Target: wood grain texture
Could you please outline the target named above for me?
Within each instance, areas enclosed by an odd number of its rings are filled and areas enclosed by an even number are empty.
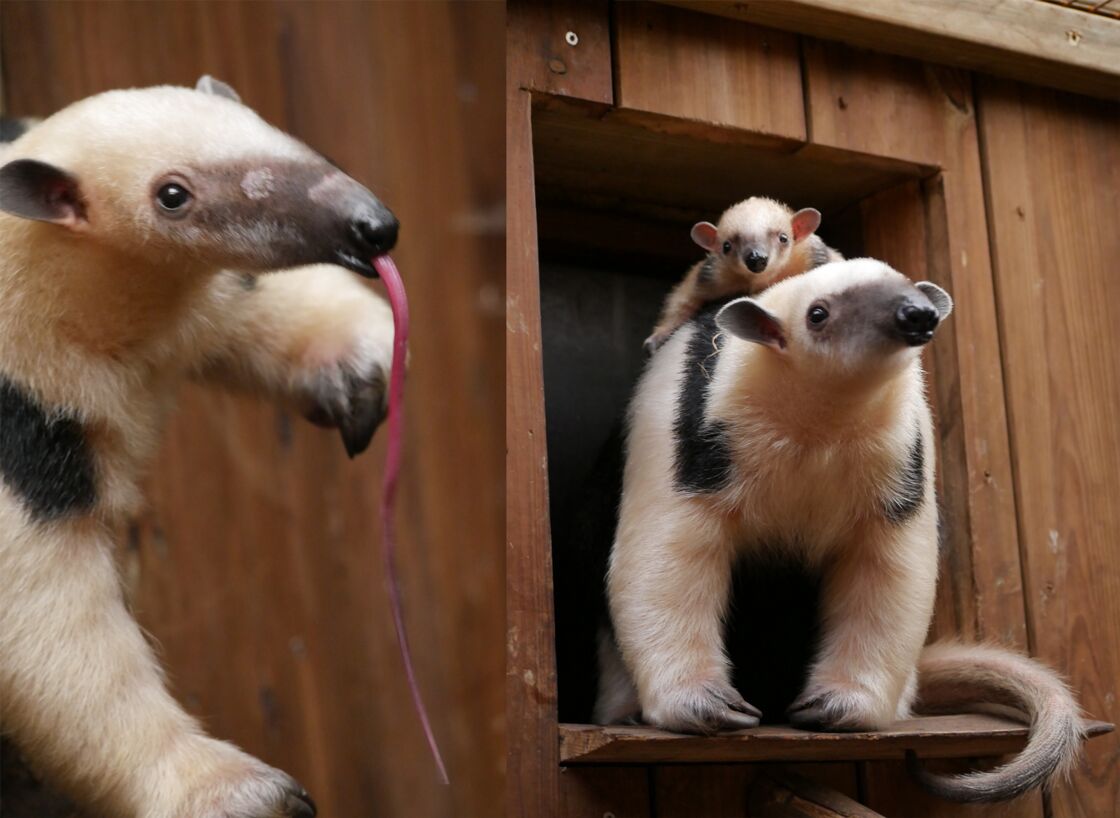
[[[1035,652],[1067,675],[1087,714],[1112,720],[1118,716],[1117,681],[1120,676],[1120,563],[1116,546],[1120,531],[1120,349],[1107,336],[1115,304],[1120,302],[1120,278],[1115,274],[1120,242],[1114,223],[1120,207],[1120,113],[1117,106],[994,80],[982,80],[979,86],[985,171],[1013,447],[1019,526],[1024,552],[1026,598]],[[1059,786],[1052,797],[1055,817],[1110,815],[1120,801],[1120,742],[1112,736],[1087,746],[1085,762],[1070,786]]]
[[[502,676],[504,483],[501,410],[504,394],[501,94],[503,11],[500,4],[398,3],[6,3],[0,8],[6,98],[11,112],[40,115],[101,89],[162,83],[191,84],[205,72],[228,80],[265,118],[324,152],[388,201],[404,224],[396,258],[409,288],[414,326],[408,400],[408,435],[400,498],[401,574],[418,673],[454,783],[440,788],[406,689],[383,588],[377,509],[384,440],[358,461],[348,462],[337,438],[266,406],[194,388],[186,390],[151,481],[152,509],[133,525],[121,561],[139,618],[158,642],[177,696],[211,729],[302,779],[326,816],[501,815],[504,738]]]
[[[650,792],[651,788],[650,778],[655,772],[649,767],[567,767],[561,769],[559,778],[560,788],[560,800],[557,814],[571,818],[601,818],[606,815],[618,818],[650,818],[654,815]],[[506,813],[512,818],[515,813]]]
[[[860,804],[846,795],[807,777],[789,770],[771,770],[760,777],[752,789],[750,798],[751,814],[764,818],[884,818],[880,814]]]
[[[998,716],[974,714],[920,717],[897,722],[882,731],[855,733],[815,733],[782,725],[764,726],[736,733],[702,737],[673,733],[643,726],[560,725],[560,757],[564,764],[607,763],[716,763],[763,761],[860,761],[904,758],[906,750],[915,750],[923,758],[940,758],[996,756],[1022,749],[1027,735],[1027,726]],[[1089,735],[1106,735],[1113,730],[1112,724],[1092,722]]]
[[[521,88],[609,104],[613,102],[609,9],[607,0],[558,0],[547,2],[528,0],[511,0],[508,4],[508,26],[507,49],[511,64],[516,63],[516,75],[511,74],[509,80]],[[575,43],[569,42],[569,33],[575,36]]]
[[[615,5],[616,81],[618,106],[735,127],[804,141],[806,137],[797,37],[790,34],[724,20],[648,2],[628,2]]]
[[[511,59],[507,100],[507,280],[507,400],[506,404],[507,480],[512,489],[507,513],[507,715],[510,724],[507,799],[508,814],[536,818],[555,814],[559,798],[559,758],[556,736],[557,698],[547,460],[541,346],[540,293],[534,187],[530,94],[516,86],[517,62]]]
[[[730,0],[666,0],[668,4],[889,53],[1014,78],[1040,85],[1116,99],[1120,96],[1120,65],[1115,56],[1120,46],[1120,22],[1033,0],[1006,0],[996,3],[985,0],[795,0],[747,3]]]
[[[734,765],[718,763],[692,766],[670,764],[653,768],[653,794],[658,818],[688,818],[716,816],[720,818],[755,818],[761,815],[758,802],[767,796],[763,780],[772,772],[791,772],[774,765]],[[814,763],[797,765],[800,780],[811,782],[811,786],[836,792],[842,797],[855,794],[856,784],[851,764]]]
[[[826,213],[863,197],[933,172],[930,168],[909,162],[882,160],[860,163],[858,154],[819,145],[808,156],[792,141],[760,143],[753,132],[707,124],[691,123],[662,115],[578,105],[545,100],[535,107],[533,137],[539,194],[543,200],[691,224],[698,218],[715,219],[729,205],[751,195],[769,195],[796,206],[814,206]]]

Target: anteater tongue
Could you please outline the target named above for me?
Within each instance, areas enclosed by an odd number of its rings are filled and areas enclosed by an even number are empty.
[[[404,286],[395,264],[387,254],[372,258],[372,264],[385,285],[393,314],[395,331],[389,389],[388,439],[386,461],[384,467],[381,506],[383,557],[393,618],[399,646],[413,702],[435,762],[444,783],[449,783],[447,772],[432,730],[415,674],[404,624],[401,596],[395,561],[396,538],[395,517],[395,496],[401,464],[404,429],[403,403],[405,370],[409,325],[408,305]]]

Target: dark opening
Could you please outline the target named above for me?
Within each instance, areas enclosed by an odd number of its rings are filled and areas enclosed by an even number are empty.
[[[704,253],[688,237],[696,220],[716,220],[725,208],[751,195],[771,196],[796,208],[813,205],[824,213],[819,235],[849,258],[865,254],[860,202],[867,196],[919,176],[923,170],[909,166],[885,169],[880,161],[863,166],[847,157],[805,157],[769,146],[651,131],[648,125],[549,106],[534,116],[544,375],[556,619],[560,721],[589,722],[596,692],[596,634],[607,618],[603,584],[621,485],[621,429],[626,406],[646,358],[641,345],[654,325],[666,293]],[[737,660],[736,684],[771,720],[782,721],[785,707],[798,691],[815,624],[815,579],[790,566],[754,563],[737,571],[733,619],[727,642]],[[774,617],[774,600],[785,600],[787,616]],[[808,603],[787,608],[793,596],[811,598]]]

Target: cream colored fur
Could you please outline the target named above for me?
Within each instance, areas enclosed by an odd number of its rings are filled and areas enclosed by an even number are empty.
[[[612,623],[626,677],[608,646],[599,648],[605,670],[596,715],[607,722],[633,717],[636,704],[647,722],[672,731],[703,732],[754,726],[758,720],[731,685],[723,638],[733,560],[744,552],[778,545],[823,572],[822,639],[805,688],[792,709],[814,707],[826,729],[879,729],[909,715],[922,679],[937,685],[939,666],[977,684],[981,676],[995,686],[997,674],[978,670],[969,654],[922,651],[933,609],[938,563],[934,436],[918,349],[899,344],[871,348],[859,338],[816,344],[804,318],[812,303],[850,288],[905,280],[883,263],[862,259],[826,265],[776,284],[756,300],[785,325],[787,346],[781,350],[722,333],[722,349],[709,374],[707,418],[722,423],[733,461],[733,476],[727,488],[708,494],[683,492],[675,486],[675,426],[683,360],[695,324],[673,335],[649,363],[631,402],[620,518],[609,564],[608,591]],[[999,663],[989,654],[987,664],[1017,677],[1014,700],[1031,702],[1028,713],[1054,708],[1060,725],[1041,737],[1065,736],[1058,745],[1036,746],[1030,763],[1053,762],[1044,772],[1068,765],[1078,721],[1070,696],[1053,674],[1027,659],[1001,651]],[[881,504],[903,472],[917,429],[923,442],[923,501],[904,522],[888,520]],[[968,786],[1000,798],[1012,793],[1006,779],[979,776]],[[967,796],[950,783],[942,794]]]
[[[781,280],[819,266],[823,257],[830,261],[839,261],[844,258],[812,233],[797,241],[793,240],[792,209],[782,203],[763,197],[752,197],[724,211],[719,221],[717,231],[717,245],[729,240],[736,244],[731,254],[725,254],[717,247],[708,258],[694,264],[667,297],[657,324],[645,345],[652,351],[661,345],[677,329],[694,316],[704,303],[736,295],[756,294]],[[748,241],[766,249],[770,260],[763,273],[752,273],[743,262],[740,242]],[[700,274],[708,262],[712,264],[710,277],[706,280]],[[790,238],[788,244],[781,243],[778,238],[781,233]]]
[[[389,307],[351,274],[335,266],[313,266],[259,277],[247,287],[244,274],[221,270],[214,262],[227,257],[253,262],[254,250],[241,245],[285,228],[277,223],[255,236],[206,236],[196,257],[177,253],[160,234],[149,211],[149,178],[171,155],[193,165],[253,154],[281,159],[312,154],[237,104],[182,89],[158,89],[137,101],[110,94],[109,116],[132,118],[133,143],[119,144],[99,140],[98,118],[107,115],[101,97],[79,103],[29,132],[0,155],[5,162],[24,155],[49,160],[80,174],[84,190],[96,199],[89,224],[81,230],[0,214],[0,373],[25,388],[44,406],[64,408],[80,417],[97,466],[97,503],[90,514],[37,523],[26,511],[19,496],[0,484],[0,719],[32,764],[86,807],[112,818],[259,818],[311,814],[297,802],[301,788],[289,776],[207,735],[168,693],[152,650],[127,611],[113,558],[113,531],[142,505],[140,483],[158,448],[161,431],[180,384],[190,377],[250,391],[305,409],[327,396],[346,401],[344,371],[388,379],[393,329]],[[76,119],[90,137],[80,145],[51,137]]]

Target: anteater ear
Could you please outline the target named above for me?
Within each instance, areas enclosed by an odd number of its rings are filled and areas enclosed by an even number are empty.
[[[953,301],[947,292],[932,282],[924,281],[919,281],[915,285],[930,301],[938,312],[940,321],[946,319],[952,311],[953,307]]]
[[[814,233],[819,226],[821,221],[821,213],[817,210],[813,208],[805,208],[796,212],[793,216],[791,222],[793,238],[795,242],[800,240]]]
[[[751,298],[740,298],[726,304],[717,314],[715,320],[720,329],[742,339],[768,346],[780,352],[786,349],[787,343],[785,331],[780,320]]]
[[[30,159],[14,160],[0,168],[0,211],[23,218],[55,223],[73,229],[79,229],[88,224],[85,205],[77,178],[68,172],[50,164]]]
[[[719,248],[719,241],[717,227],[709,222],[701,222],[694,225],[691,231],[691,237],[696,244],[711,253],[716,253]]]
[[[209,75],[203,75],[196,84],[195,89],[203,93],[224,97],[240,103],[241,99],[235,90],[229,85]]]

